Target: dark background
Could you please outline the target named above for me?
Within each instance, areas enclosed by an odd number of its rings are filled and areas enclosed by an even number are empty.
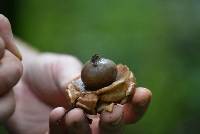
[[[137,78],[138,86],[144,86],[149,88],[153,93],[153,97],[151,105],[143,119],[136,124],[127,126],[124,133],[153,134],[195,134],[199,133],[200,110],[200,59],[200,1],[196,0],[154,0],[150,1],[144,0],[128,0],[124,1],[118,0],[61,0],[0,0],[0,11],[10,19],[14,33],[21,38],[29,43],[34,47],[42,51],[48,51],[71,54],[76,56],[84,62],[94,53],[99,53],[106,57],[112,59],[117,63],[127,64],[134,72]],[[6,133],[3,127],[0,133]]]

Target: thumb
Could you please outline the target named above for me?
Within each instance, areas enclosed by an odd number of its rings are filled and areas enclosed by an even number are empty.
[[[56,107],[60,106],[64,107],[68,107],[66,105],[67,99],[65,95],[65,90],[69,82],[79,75],[81,70],[82,66],[79,60],[72,56],[68,55],[54,54],[50,53],[46,53],[41,55],[33,62],[27,67],[26,66],[25,75],[25,79],[30,87],[30,88],[40,99],[48,104]]]
[[[74,57],[69,55],[57,55],[58,57],[56,58],[58,58],[55,65],[54,66],[52,72],[55,79],[56,84],[58,87],[58,88],[62,89],[66,89],[67,86],[69,82],[70,82],[77,77],[80,76],[81,71],[82,67],[82,65],[80,61]]]
[[[22,58],[22,57],[16,45],[13,40],[13,36],[11,26],[9,21],[6,17],[1,14],[0,15],[0,36],[4,41],[6,45],[5,44],[5,48],[9,50],[12,53],[21,60]]]

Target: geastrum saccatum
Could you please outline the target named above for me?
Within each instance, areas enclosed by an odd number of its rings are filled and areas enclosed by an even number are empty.
[[[108,59],[103,58],[98,55],[93,55],[95,56],[92,56],[91,60],[86,63],[83,68],[80,76],[72,81],[68,86],[66,90],[66,94],[70,101],[73,107],[78,107],[83,109],[86,113],[91,114],[95,114],[100,113],[104,111],[112,112],[114,104],[118,104],[116,103],[122,104],[126,103],[135,90],[135,78],[133,74],[126,65],[119,64],[117,65],[112,61]]]

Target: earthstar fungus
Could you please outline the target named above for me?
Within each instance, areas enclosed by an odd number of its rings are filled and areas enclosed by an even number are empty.
[[[70,100],[72,107],[78,107],[83,109],[86,113],[91,114],[95,114],[100,113],[104,111],[112,112],[114,104],[122,104],[126,103],[133,93],[135,91],[136,81],[134,74],[132,73],[126,65],[119,64],[117,65],[112,61],[108,59],[102,58],[97,55],[94,55],[91,59],[91,60],[86,63],[82,70],[81,75],[68,84],[66,91],[66,95],[69,100]],[[96,73],[96,75],[89,75],[86,73],[92,73]],[[88,79],[88,78],[96,79],[94,82],[92,79],[92,81]],[[89,81],[88,83],[87,78]]]

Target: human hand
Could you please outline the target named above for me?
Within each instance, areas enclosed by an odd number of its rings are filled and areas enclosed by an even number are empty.
[[[48,134],[81,133],[86,133],[100,134],[113,132],[117,133],[121,133],[121,130],[124,124],[130,123],[134,123],[141,118],[147,108],[151,98],[151,94],[149,90],[142,88],[137,88],[133,98],[130,102],[124,105],[116,105],[112,113],[103,112],[101,115],[94,117],[91,125],[89,124],[85,114],[81,109],[77,108],[72,109],[68,112],[66,112],[69,107],[69,103],[65,96],[64,90],[69,82],[77,76],[79,75],[82,67],[81,63],[75,58],[71,56],[67,55],[49,54],[51,53],[41,54],[37,53],[27,58],[25,53],[28,53],[22,51],[24,70],[24,74],[22,78],[18,84],[14,87],[14,91],[16,99],[16,108],[14,113],[8,121],[6,126],[11,133],[20,134],[43,134],[50,133]]]
[[[10,25],[8,19],[4,17],[4,16],[0,14],[0,123],[2,123],[9,118],[14,111],[15,107],[15,103],[13,91],[12,89],[15,84],[17,83],[20,78],[22,74],[22,70],[21,56],[17,48],[15,43],[13,42],[13,38]]]

